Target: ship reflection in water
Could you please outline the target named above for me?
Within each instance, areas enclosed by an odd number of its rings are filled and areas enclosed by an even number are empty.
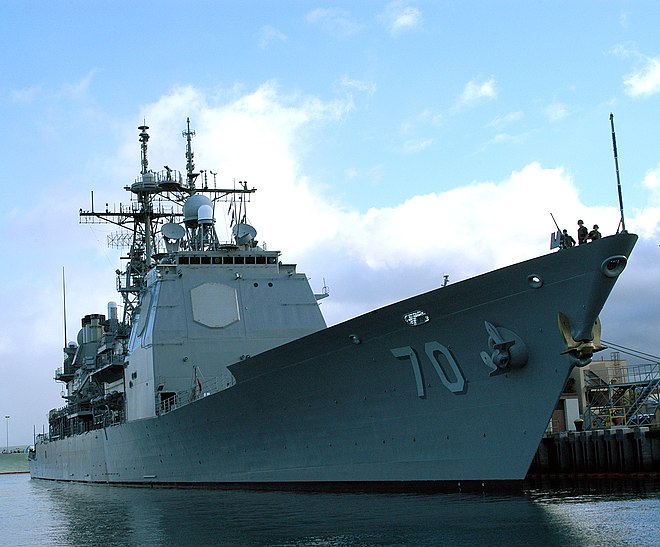
[[[58,545],[368,545],[600,545],[652,544],[655,540],[660,495],[621,489],[599,494],[563,491],[553,494],[534,490],[523,495],[438,494],[349,494],[161,489],[108,487],[29,480],[26,475],[2,478],[5,495],[0,503],[10,537],[21,544]]]

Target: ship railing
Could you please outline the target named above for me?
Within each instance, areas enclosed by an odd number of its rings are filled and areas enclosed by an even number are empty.
[[[171,169],[168,168],[157,172],[149,172],[147,175],[151,178],[145,179],[145,175],[141,175],[134,180],[138,184],[144,184],[145,180],[147,180],[150,185],[154,184],[159,185],[166,185],[163,189],[167,189],[167,184],[175,184],[179,186],[183,184],[183,178],[180,171]]]
[[[221,390],[220,381],[218,377],[200,379],[190,390],[182,390],[174,393],[157,401],[156,406],[156,414],[162,415],[187,405],[197,400],[211,395]]]
[[[125,414],[123,409],[110,409],[108,408],[97,414],[94,417],[94,423],[93,428],[96,429],[108,427],[122,423],[124,420]]]
[[[594,373],[585,374],[585,389],[587,406],[585,410],[585,429],[597,429],[618,426],[644,425],[653,422],[655,413],[660,406],[660,363],[651,363],[636,366],[614,367],[605,375],[610,381],[606,383]]]
[[[648,363],[637,365],[620,365],[610,366],[605,369],[604,375],[608,384],[621,384],[623,385],[645,383],[660,379],[660,363]]]
[[[627,426],[626,407],[591,407],[585,415],[585,424],[588,429],[601,429],[619,426]]]

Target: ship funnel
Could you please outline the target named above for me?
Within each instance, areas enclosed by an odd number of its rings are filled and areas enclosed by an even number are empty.
[[[101,314],[90,314],[82,318],[82,343],[94,343],[100,341],[103,333],[103,329],[102,322],[105,321],[105,317]]]

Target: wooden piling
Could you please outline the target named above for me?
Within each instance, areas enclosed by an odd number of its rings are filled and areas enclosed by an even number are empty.
[[[660,474],[660,430],[647,427],[614,427],[602,430],[559,432],[543,438],[528,472],[528,476],[560,475],[564,474],[597,475],[647,474],[652,477]]]

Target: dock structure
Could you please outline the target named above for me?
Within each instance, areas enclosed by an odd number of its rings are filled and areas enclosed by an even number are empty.
[[[620,359],[618,352],[612,352],[611,361],[597,361],[582,370],[578,370],[579,377],[577,382],[583,402],[584,429],[598,430],[612,426],[621,425],[628,427],[650,425],[657,421],[656,413],[660,407],[660,363],[651,363],[639,365],[628,365],[625,360]]]
[[[614,350],[608,359],[595,360],[585,367],[576,367],[569,377],[529,470],[528,476],[630,476],[636,474],[660,478],[660,363],[654,362],[638,365],[630,365]]]
[[[660,477],[660,429],[645,427],[614,427],[606,429],[581,431],[562,431],[544,437],[538,449],[527,476],[562,475],[567,474],[585,476],[597,476],[642,475],[652,477]]]

